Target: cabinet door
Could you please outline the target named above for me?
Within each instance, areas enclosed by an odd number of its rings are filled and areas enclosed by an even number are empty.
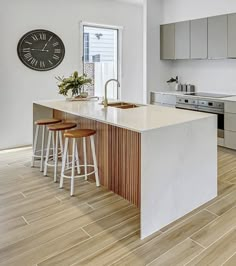
[[[191,21],[190,24],[191,29],[190,31],[191,55],[191,59],[207,59],[207,18],[203,18],[205,19],[199,19]]]
[[[236,58],[236,14],[232,14],[228,15],[228,57],[231,58]]]
[[[179,22],[175,24],[175,58],[178,59],[189,59],[190,57],[190,21],[187,21],[183,22]]]
[[[208,58],[211,59],[215,59],[226,58],[227,56],[227,15],[220,15],[222,16],[217,16],[208,18]]]
[[[232,149],[236,149],[236,132],[225,130],[224,133],[225,143],[225,147]]]
[[[162,104],[164,104],[170,106],[175,106],[176,104],[176,95],[166,94],[164,94],[162,98]]]
[[[162,103],[163,95],[164,94],[160,93],[151,92],[151,103]]]
[[[236,102],[232,101],[226,101],[224,105],[225,111],[225,113],[231,113],[236,114]]]
[[[232,113],[225,113],[224,116],[224,126],[225,130],[232,131],[236,132],[236,114]]]
[[[166,25],[161,25],[160,28],[160,38],[161,42],[160,49],[161,49],[160,53],[161,59],[175,59],[175,24],[168,24]]]

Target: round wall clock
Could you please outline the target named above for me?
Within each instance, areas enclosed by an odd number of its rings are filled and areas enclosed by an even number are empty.
[[[18,55],[23,64],[30,68],[34,70],[41,71],[47,71],[52,69],[58,66],[62,61],[64,57],[65,53],[65,48],[63,43],[61,39],[57,35],[50,31],[41,29],[36,29],[38,30],[33,30],[25,34],[20,40],[18,44],[17,49]]]

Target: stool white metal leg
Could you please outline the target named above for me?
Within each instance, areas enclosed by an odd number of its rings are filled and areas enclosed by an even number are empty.
[[[71,182],[71,191],[70,195],[73,196],[74,194],[74,186],[75,170],[75,154],[76,146],[76,142],[75,138],[73,138],[72,151],[72,167]]]
[[[62,160],[62,168],[61,173],[60,184],[60,188],[63,188],[63,184],[64,180],[63,175],[65,171],[65,167],[68,162],[65,161],[67,161],[68,153],[68,146],[69,140],[67,137],[65,140],[64,152]],[[68,168],[68,165],[67,166]]]
[[[84,168],[85,176],[85,180],[87,180],[87,159],[86,144],[86,139],[87,138],[83,137],[83,146],[84,160]]]
[[[100,186],[100,183],[98,174],[98,170],[96,156],[95,149],[94,140],[94,136],[92,136],[94,135],[90,136],[90,140],[91,144],[92,153],[94,168],[95,172],[96,186]]]
[[[44,160],[44,144],[45,134],[45,130],[46,126],[44,124],[42,127],[42,136],[41,151],[41,160],[40,167],[40,171],[43,172]]]
[[[54,182],[57,182],[57,177],[58,161],[58,145],[59,135],[59,131],[57,131],[53,134],[56,134],[56,138],[55,149],[55,155],[54,170]]]
[[[53,131],[52,135],[52,139],[53,153],[53,159],[55,162],[55,136]]]
[[[47,162],[49,161],[50,149],[51,139],[53,136],[52,137],[52,133],[50,130],[49,132],[48,138],[47,149],[45,162],[44,169],[44,176],[48,175],[47,174],[47,169],[48,165]],[[53,149],[54,151],[54,146]]]
[[[79,175],[81,171],[80,170],[80,164],[78,152],[78,146],[76,141],[76,149],[75,153],[76,152],[75,156],[76,158],[76,162],[77,172]]]
[[[59,141],[60,147],[60,151],[63,155],[63,148],[64,150],[63,146],[62,133],[63,132],[59,131]]]
[[[36,152],[38,139],[39,125],[37,125],[36,128],[33,147],[33,152],[31,164],[31,167],[34,167],[34,164]]]

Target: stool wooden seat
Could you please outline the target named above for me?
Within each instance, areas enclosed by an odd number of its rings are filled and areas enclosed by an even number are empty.
[[[75,130],[70,130],[69,132],[65,132],[64,135],[65,138],[75,138],[88,137],[96,134],[96,131],[91,129],[77,129]]]
[[[95,174],[96,186],[100,186],[100,182],[98,174],[98,170],[96,157],[94,140],[94,136],[96,133],[96,131],[92,129],[78,129],[74,130],[71,130],[67,132],[64,133],[65,140],[64,153],[63,155],[62,166],[60,184],[60,188],[63,188],[64,178],[69,178],[71,181],[71,186],[70,195],[73,196],[74,194],[74,179],[77,178],[81,177],[85,177],[85,181],[89,175]],[[77,163],[77,167],[78,175],[75,176],[75,158],[77,162],[79,161],[77,147],[77,139],[79,139],[80,138],[84,139],[83,140],[83,148],[84,164],[82,165],[78,165]],[[67,169],[67,170],[71,170],[71,175],[66,175],[65,173],[66,159],[68,152],[69,140],[72,140],[72,166]],[[90,145],[92,154],[93,164],[87,164],[86,138],[89,137],[90,139]],[[84,174],[80,174],[80,167],[84,167]],[[89,167],[93,169],[93,170],[88,173],[87,167],[88,168]]]
[[[45,154],[44,142],[45,136],[45,130],[47,125],[59,123],[63,120],[59,119],[49,118],[43,118],[45,119],[40,119],[35,121],[36,128],[35,132],[33,148],[33,152],[31,164],[31,167],[34,167],[35,158],[40,158],[41,162],[40,163],[40,170],[42,173],[43,169]],[[37,150],[38,138],[39,130],[42,129],[42,135],[41,146],[41,150]],[[39,152],[40,154],[40,155],[38,154]]]
[[[52,131],[62,131],[71,129],[76,127],[77,125],[76,123],[64,122],[66,123],[53,124],[48,126],[48,129]]]
[[[35,124],[38,125],[48,125],[62,122],[62,120],[60,119],[49,118],[47,119],[40,119],[35,121]]]
[[[44,176],[48,175],[47,174],[47,170],[48,166],[54,167],[54,182],[58,181],[57,180],[58,159],[58,157],[62,157],[63,153],[63,148],[62,131],[68,130],[73,128],[77,127],[77,124],[76,123],[68,122],[62,122],[64,123],[51,124],[47,126],[47,127],[49,131],[48,139],[47,148],[46,158],[44,166]],[[55,145],[53,144],[54,148],[54,154],[53,159],[51,164],[50,161],[50,157],[49,155],[50,151],[51,139],[53,143],[55,139]],[[60,142],[61,150],[61,156],[58,156],[58,142]],[[76,155],[76,161],[78,161],[78,152],[77,150],[75,157]]]

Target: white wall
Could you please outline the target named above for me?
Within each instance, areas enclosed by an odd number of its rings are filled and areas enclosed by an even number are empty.
[[[169,77],[171,72],[171,67],[170,62],[160,60],[160,25],[163,19],[163,5],[162,0],[145,0],[144,3],[144,47],[143,45],[144,53],[144,94],[147,96],[145,101],[150,102],[149,96],[151,91],[162,91],[166,86],[166,81]]]
[[[236,60],[182,60],[184,61],[178,60],[171,64],[170,62],[171,70],[170,75],[174,76],[179,74],[182,83],[189,82],[196,85],[196,89],[199,91],[218,92],[236,94],[235,74],[236,72]],[[194,19],[230,13],[236,13],[236,0],[166,0],[162,0],[163,6],[163,11],[162,23],[168,23]]]
[[[143,59],[142,52],[143,40],[142,31],[143,15],[142,6],[128,4],[116,1],[106,0],[72,0],[68,1],[64,0],[1,0],[0,19],[0,34],[1,38],[0,61],[0,90],[1,94],[0,99],[0,149],[22,145],[31,144],[32,136],[32,101],[34,100],[58,98],[55,76],[60,75],[70,75],[74,70],[79,68],[79,22],[82,20],[88,22],[124,26],[123,37],[123,74],[122,78],[123,94],[123,100],[142,101],[142,91],[143,79],[142,75]],[[18,58],[16,50],[17,44],[24,33],[36,28],[43,28],[54,32],[60,36],[64,43],[66,48],[66,52],[65,57],[61,65],[51,71],[45,72],[39,72],[31,70],[24,66]]]
[[[236,0],[162,0],[163,4],[163,16],[162,23],[168,23],[181,21],[194,19],[224,14],[228,13],[232,13],[236,12]]]

